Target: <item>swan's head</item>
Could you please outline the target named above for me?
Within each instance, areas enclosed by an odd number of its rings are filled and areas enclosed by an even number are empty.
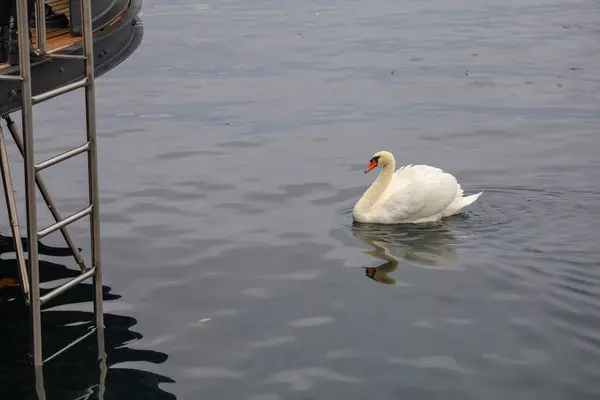
[[[368,167],[364,171],[365,174],[378,166],[384,167],[394,161],[394,156],[389,152],[385,151],[381,151],[374,154],[370,160]]]

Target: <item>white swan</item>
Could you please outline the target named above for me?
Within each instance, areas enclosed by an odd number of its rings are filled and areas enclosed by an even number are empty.
[[[464,197],[462,188],[454,176],[438,168],[426,165],[409,165],[401,168],[395,172],[395,158],[390,152],[382,151],[374,154],[364,172],[367,173],[378,166],[382,167],[380,174],[370,187],[356,204],[353,210],[353,218],[355,222],[387,224],[435,222],[445,217],[459,213],[462,209],[476,201],[483,192]]]

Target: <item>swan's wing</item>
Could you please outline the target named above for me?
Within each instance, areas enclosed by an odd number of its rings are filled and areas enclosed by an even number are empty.
[[[419,183],[425,187],[426,193],[426,207],[421,212],[426,215],[421,215],[421,217],[439,214],[449,206],[455,199],[458,194],[460,187],[455,177],[451,174],[447,173],[440,169],[427,166],[421,166]]]
[[[438,168],[424,165],[413,166],[409,165],[396,171],[392,180],[381,201],[381,211],[396,221],[427,217],[441,213],[456,197],[459,187],[455,177]]]
[[[399,222],[411,219],[413,216],[418,214],[426,205],[426,201],[425,190],[417,184],[407,181],[399,181],[392,184],[384,194],[385,197],[380,200],[377,205],[380,213],[390,222]]]

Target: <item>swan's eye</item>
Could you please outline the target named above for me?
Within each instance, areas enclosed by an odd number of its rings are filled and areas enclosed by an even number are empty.
[[[374,157],[369,161],[374,162],[378,163],[380,156],[376,156]]]

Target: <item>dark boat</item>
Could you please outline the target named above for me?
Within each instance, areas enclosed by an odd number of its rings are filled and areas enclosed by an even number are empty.
[[[141,43],[143,36],[143,26],[138,17],[143,0],[92,0],[92,26],[94,37],[94,53],[95,77],[101,76],[118,65],[130,56]],[[62,28],[46,28],[46,51],[51,54],[83,55],[83,41],[81,29],[81,8],[79,0],[45,0],[53,13],[66,15],[70,26]],[[85,75],[84,66],[81,60],[71,59],[48,58],[31,64],[32,88],[33,96],[79,80]],[[0,80],[0,116],[19,110],[21,106],[21,87],[19,81]],[[0,75],[19,75],[19,67],[3,63],[0,67]],[[36,45],[35,30],[32,26],[33,42]]]

